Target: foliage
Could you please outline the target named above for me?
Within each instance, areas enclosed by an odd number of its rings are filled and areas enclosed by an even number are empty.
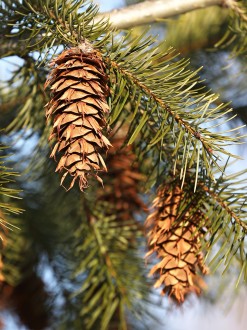
[[[8,167],[5,164],[7,156],[8,155],[4,154],[6,152],[7,148],[2,145],[0,145],[0,153],[1,151],[0,158],[0,218],[1,228],[5,227],[8,228],[8,224],[5,219],[5,216],[11,213],[17,214],[21,213],[21,209],[14,204],[9,201],[13,199],[19,198],[19,190],[7,186],[11,183],[14,182],[14,178],[19,175],[15,172],[14,172]]]
[[[186,226],[198,232],[193,235],[201,241],[196,243],[197,253],[203,252],[212,271],[222,264],[226,274],[231,264],[235,265],[238,283],[247,278],[247,257],[245,243],[247,231],[246,214],[246,170],[230,174],[231,163],[239,157],[231,152],[229,146],[242,144],[244,136],[231,107],[198,76],[199,69],[193,69],[189,61],[177,53],[168,43],[172,44],[190,54],[195,50],[190,44],[193,31],[189,29],[183,31],[183,27],[195,15],[194,27],[203,18],[203,27],[216,21],[223,10],[218,8],[208,22],[208,12],[187,14],[176,22],[177,26],[173,33],[168,33],[168,42],[160,41],[148,29],[137,35],[132,31],[113,31],[107,20],[94,23],[99,8],[91,1],[77,0],[21,0],[2,0],[0,7],[0,32],[4,39],[0,52],[1,59],[17,55],[21,62],[0,90],[2,100],[0,106],[1,124],[12,142],[18,137],[26,142],[26,149],[35,144],[34,151],[24,156],[17,150],[15,158],[17,170],[25,170],[17,180],[24,199],[16,205],[8,199],[18,195],[18,190],[12,186],[12,180],[17,174],[0,163],[0,211],[20,214],[20,208],[27,210],[24,214],[14,217],[13,224],[22,229],[6,232],[6,244],[2,252],[4,281],[15,288],[31,276],[37,276],[41,265],[50,270],[59,289],[53,287],[49,295],[44,294],[46,308],[53,308],[51,322],[58,329],[94,329],[129,329],[133,317],[142,318],[148,313],[150,282],[143,267],[145,232],[143,228],[143,214],[138,214],[138,205],[142,212],[145,204],[140,199],[151,202],[156,195],[155,191],[174,184],[185,194],[186,198],[181,198],[174,215],[175,232],[183,227],[182,218],[192,222],[195,214],[197,222]],[[54,171],[54,165],[48,156],[52,141],[48,142],[52,123],[46,122],[44,107],[49,100],[49,92],[44,91],[43,86],[50,71],[48,63],[61,52],[69,56],[71,47],[81,47],[88,43],[97,55],[97,66],[105,67],[110,93],[106,96],[111,111],[106,118],[97,119],[113,144],[116,137],[121,136],[116,150],[103,157],[108,167],[108,174],[101,174],[105,187],[92,180],[88,189],[82,193],[75,186],[68,194],[63,190]],[[195,37],[196,49],[213,45],[217,41],[220,48],[240,59],[242,65],[246,65],[246,1],[234,2],[231,9],[225,9],[216,29],[208,30],[209,39],[204,42],[201,35]],[[123,153],[129,161],[124,169],[111,159],[123,160]],[[53,92],[53,107],[61,96],[60,92]],[[183,40],[177,38],[182,30],[185,36]],[[58,83],[62,76],[61,71],[56,77]],[[160,230],[159,237],[168,237]],[[171,28],[174,23],[170,21],[166,26]],[[68,99],[62,105],[67,107]],[[5,137],[1,131],[1,141]],[[94,79],[101,79],[96,74]],[[126,184],[118,185],[118,181]]]

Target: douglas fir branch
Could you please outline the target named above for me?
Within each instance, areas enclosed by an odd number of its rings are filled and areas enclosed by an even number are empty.
[[[92,0],[1,0],[0,5],[1,64],[8,65],[13,58],[14,66],[8,72],[9,77],[0,83],[0,310],[11,311],[27,329],[120,330],[143,329],[151,311],[150,306],[155,304],[153,286],[172,304],[180,305],[192,297],[212,300],[223,294],[221,290],[233,283],[234,287],[247,281],[247,169],[235,171],[234,167],[239,156],[232,154],[230,147],[242,144],[246,136],[243,130],[246,123],[247,0],[235,0],[195,1],[200,10],[195,10],[193,1],[165,1],[169,6],[156,7],[162,1],[126,1],[135,4],[104,14]],[[220,286],[211,290],[210,280],[215,276],[222,281]],[[46,270],[51,271],[54,282],[46,285]],[[151,25],[150,31],[140,24],[145,22]],[[148,14],[142,20],[140,7]],[[138,21],[127,19],[132,12]],[[0,317],[0,325],[5,322],[4,313]],[[150,5],[158,18],[150,14]],[[232,79],[239,67],[239,77]],[[160,33],[156,37],[157,25]]]

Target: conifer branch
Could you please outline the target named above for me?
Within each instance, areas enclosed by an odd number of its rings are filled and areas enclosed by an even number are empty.
[[[246,20],[246,15],[244,11],[235,0],[189,0],[185,1],[181,0],[168,0],[166,1],[158,0],[146,1],[126,7],[99,14],[94,18],[94,23],[98,24],[108,19],[113,28],[121,29],[124,28],[129,28],[144,24],[149,24],[159,20],[175,16],[198,9],[205,8],[212,6],[218,6],[232,9],[238,16],[245,20]],[[19,45],[19,36],[17,36],[5,41],[0,50],[0,58],[4,56],[9,56],[12,54],[23,54],[26,50],[26,46]],[[68,28],[68,24],[67,24],[50,10],[46,11],[49,13],[51,19],[58,20],[61,26]],[[34,45],[39,39],[42,39],[42,35],[47,35],[46,31],[41,30],[40,34],[33,41]],[[76,26],[71,32],[74,37],[77,38]],[[28,33],[25,32],[21,34],[24,40],[28,37]],[[5,34],[1,33],[0,36],[4,40]],[[11,29],[7,28],[5,33],[9,33]],[[15,20],[20,17],[16,14]],[[29,49],[30,51],[30,44]]]
[[[2,145],[0,145],[0,211],[8,213],[20,214],[23,210],[22,210],[13,203],[9,203],[10,198],[11,199],[20,199],[19,195],[20,191],[14,188],[8,187],[8,185],[14,182],[14,180],[19,174],[8,167],[5,164],[7,156],[5,155],[1,155],[1,153],[7,148]]]
[[[247,224],[242,221],[237,215],[234,211],[232,211],[228,204],[220,197],[220,195],[213,191],[208,187],[201,183],[199,183],[199,185],[202,189],[204,191],[210,195],[227,213],[231,216],[240,227],[244,230],[245,234],[247,234]]]
[[[103,18],[109,18],[112,27],[119,29],[124,29],[145,24],[149,24],[157,21],[175,16],[199,9],[217,5],[218,6],[222,6],[225,4],[225,0],[166,0],[156,0],[152,1],[146,1],[125,7],[100,14],[96,18],[96,23]]]
[[[105,189],[99,192],[97,184],[90,187],[86,196],[93,199],[88,209],[83,204],[78,207],[78,200],[61,204],[72,204],[78,217],[75,248],[78,259],[73,260],[81,286],[79,293],[84,306],[77,306],[89,328],[95,324],[100,324],[102,329],[106,329],[110,319],[119,308],[124,318],[122,305],[134,310],[140,309],[135,306],[136,292],[141,299],[146,300],[146,285],[136,253],[139,241],[134,238],[139,234],[139,224],[134,218],[134,213],[144,207],[137,186],[149,187],[166,181],[170,184],[176,174],[172,203],[162,195],[159,200],[164,202],[163,208],[167,213],[167,222],[156,212],[149,219],[156,228],[151,235],[152,253],[158,247],[160,255],[167,249],[174,262],[180,259],[176,272],[169,270],[169,281],[177,277],[186,285],[177,299],[182,302],[185,294],[195,289],[188,274],[179,268],[189,254],[188,268],[192,274],[196,274],[195,266],[205,273],[201,251],[205,247],[220,246],[217,254],[228,266],[233,257],[239,257],[247,275],[247,264],[244,246],[247,230],[246,219],[246,201],[244,193],[239,193],[239,182],[234,181],[239,173],[228,178],[222,177],[212,182],[220,155],[234,156],[225,147],[234,143],[242,143],[238,127],[226,130],[225,123],[232,118],[224,117],[231,112],[227,104],[218,103],[218,96],[202,89],[196,73],[188,69],[188,61],[177,58],[173,50],[157,44],[155,38],[145,34],[133,39],[130,34],[113,34],[107,21],[96,22],[97,8],[92,2],[55,0],[37,1],[40,7],[34,8],[29,0],[16,1],[21,18],[15,16],[15,6],[11,7],[11,1],[5,0],[11,8],[11,14],[4,24],[12,21],[13,29],[9,31],[14,41],[17,36],[20,41],[18,47],[26,61],[19,75],[28,78],[18,81],[28,82],[28,86],[16,88],[12,95],[26,98],[31,90],[32,96],[24,107],[16,109],[20,114],[12,124],[11,129],[29,128],[34,133],[43,131],[41,141],[47,132],[36,118],[44,117],[42,92],[39,83],[45,79],[46,71],[37,69],[37,63],[40,67],[58,51],[53,45],[59,45],[65,49],[57,59],[50,80],[53,98],[47,110],[47,117],[54,116],[53,131],[59,140],[52,153],[60,155],[66,149],[70,155],[57,167],[69,167],[73,176],[87,156],[87,165],[98,167],[98,160],[105,170],[104,158],[97,156],[101,139],[107,144],[101,129],[122,127],[128,121],[128,128],[119,142],[120,150],[109,150]],[[36,64],[32,61],[28,63],[26,56],[32,50],[39,52],[40,56]],[[174,250],[169,247],[168,239],[176,241],[182,250],[173,255]],[[79,144],[72,146],[71,133],[80,138]],[[40,181],[42,193],[46,194],[51,190]],[[167,264],[154,268],[154,272],[169,269]],[[139,172],[152,176],[149,184]],[[135,153],[142,171],[135,167]],[[235,8],[235,12],[242,20],[243,12]],[[194,256],[190,255],[190,247],[194,247]],[[184,7],[194,1],[183,1]],[[114,165],[114,156],[120,163]],[[168,236],[159,230],[169,231]],[[176,211],[171,218],[171,209]],[[129,156],[128,162],[121,161]],[[87,221],[80,221],[86,215]],[[104,69],[100,73],[99,64]],[[86,137],[90,143],[84,144]],[[110,106],[109,117],[107,101]],[[173,7],[177,1],[171,1]],[[102,115],[107,112],[107,119]],[[60,203],[53,202],[55,207]],[[28,43],[26,49],[21,48]],[[196,185],[198,189],[194,195]]]
[[[117,69],[118,70],[125,76],[132,81],[138,86],[150,97],[158,104],[160,105],[160,107],[169,113],[177,123],[181,125],[186,131],[192,135],[198,140],[200,141],[208,153],[211,154],[213,151],[205,140],[201,135],[201,134],[194,129],[190,124],[183,119],[171,109],[171,107],[167,104],[160,98],[149,88],[130,72],[122,68],[119,64],[114,61],[111,61],[110,63],[112,67]]]
[[[247,4],[246,0],[239,1],[233,0],[225,0],[225,6],[230,9],[231,12],[229,28],[221,39],[215,46],[223,49],[227,48],[231,48],[231,50],[233,57],[242,55],[246,56],[247,52],[246,51],[247,41],[246,37],[247,29]]]
[[[246,7],[245,9],[241,2],[234,0],[224,0],[224,4],[223,5],[228,8],[232,10],[240,19],[246,22],[247,22],[247,14]]]
[[[124,305],[131,311],[141,312],[142,309],[135,296],[144,297],[146,290],[143,278],[138,263],[138,258],[135,254],[135,248],[130,240],[133,238],[133,233],[137,231],[137,227],[133,221],[124,221],[121,225],[114,212],[114,204],[113,206],[106,202],[94,204],[94,210],[85,200],[83,204],[87,211],[87,221],[82,223],[80,228],[75,232],[80,241],[78,245],[77,254],[79,257],[79,264],[77,268],[77,275],[82,274],[88,274],[77,294],[81,294],[83,304],[81,308],[81,315],[85,317],[86,329],[91,329],[99,324],[101,329],[107,329],[109,323],[115,312],[119,313],[119,317],[124,325],[125,321],[125,313],[124,309],[119,307]],[[133,282],[138,286],[131,288]],[[82,256],[85,252],[85,257]],[[81,238],[86,237],[86,239]]]
[[[108,280],[110,284],[112,281],[116,281],[116,283],[118,283],[118,279],[117,272],[111,260],[111,255],[110,257],[109,252],[104,243],[104,239],[101,235],[100,231],[96,224],[96,223],[99,219],[95,218],[90,214],[88,219],[90,228],[91,228],[95,238],[95,240],[97,243],[98,248],[97,248],[99,252],[100,258],[105,266],[105,268],[107,276],[107,280]],[[119,292],[124,296],[125,292],[124,288],[120,286],[119,285],[118,288]]]
[[[217,95],[206,93],[204,94],[192,89],[197,83],[196,73],[186,70],[187,63],[183,61],[173,62],[169,62],[169,55],[172,56],[172,52],[169,48],[166,54],[166,58],[160,54],[159,47],[154,45],[152,55],[148,51],[144,50],[144,44],[146,48],[151,44],[150,40],[142,40],[140,35],[140,42],[137,49],[135,42],[131,46],[131,40],[126,40],[126,48],[130,44],[129,53],[122,57],[121,52],[117,57],[118,62],[110,56],[105,59],[114,72],[119,83],[120,89],[125,89],[126,94],[131,92],[136,109],[133,115],[130,114],[136,121],[130,133],[129,144],[136,140],[139,133],[142,129],[145,130],[148,125],[153,125],[154,131],[154,136],[150,136],[149,144],[151,148],[165,141],[165,137],[169,136],[169,131],[173,132],[174,148],[171,152],[174,156],[174,163],[178,159],[180,148],[182,152],[183,166],[181,169],[185,178],[187,165],[190,167],[197,162],[197,174],[198,172],[200,158],[206,167],[208,175],[212,177],[210,158],[217,167],[217,157],[223,154],[227,154],[233,157],[237,157],[229,153],[224,147],[230,143],[241,143],[239,134],[233,136],[225,135],[226,132],[213,133],[210,129],[204,129],[207,122],[213,127],[212,121],[222,119],[220,125],[227,121],[222,117],[233,110],[227,108],[227,104],[222,104],[215,106],[214,101],[217,100]],[[118,105],[114,104],[114,106],[111,116],[116,119],[115,112],[119,114]],[[141,56],[145,63],[145,67],[139,66]],[[177,76],[171,76],[170,73],[173,69],[173,65]],[[120,76],[123,81],[128,81],[127,88],[119,78]],[[122,104],[123,100],[119,99],[118,103]],[[177,69],[178,65],[181,69],[178,73]],[[185,142],[186,150],[184,148],[183,142]],[[134,60],[133,56],[134,52],[136,56]],[[182,86],[178,88],[176,84]]]

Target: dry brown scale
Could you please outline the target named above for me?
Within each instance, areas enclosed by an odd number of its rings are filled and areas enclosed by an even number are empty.
[[[49,140],[55,139],[56,143],[50,156],[55,158],[58,154],[60,158],[57,166],[56,171],[64,173],[61,180],[61,186],[68,174],[72,177],[68,190],[72,188],[77,178],[79,179],[79,186],[82,191],[88,187],[88,177],[93,176],[99,181],[102,182],[101,178],[97,175],[99,171],[108,171],[100,153],[107,150],[111,144],[103,134],[103,130],[106,126],[106,117],[109,112],[109,108],[106,99],[109,93],[109,89],[107,85],[108,79],[105,66],[99,53],[92,48],[89,43],[85,42],[79,46],[64,51],[51,62],[52,71],[45,84],[45,89],[49,84],[52,92],[52,99],[46,106],[46,113],[47,119],[53,117],[53,128]]]
[[[199,271],[203,274],[207,274],[208,270],[203,261],[203,256],[201,252],[200,233],[197,227],[203,217],[203,213],[198,210],[191,214],[189,209],[185,214],[181,215],[180,206],[185,195],[178,185],[172,188],[167,185],[163,187],[158,191],[158,195],[153,202],[154,211],[148,217],[146,221],[146,226],[151,228],[149,235],[149,251],[147,257],[155,252],[160,260],[150,271],[150,275],[154,275],[158,278],[153,287],[157,288],[164,284],[162,294],[167,294],[177,302],[182,304],[186,295],[192,292],[200,294],[202,289],[206,287],[201,275],[197,273]]]

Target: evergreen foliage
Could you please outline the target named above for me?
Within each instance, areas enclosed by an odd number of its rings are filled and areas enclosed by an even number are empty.
[[[4,231],[8,229],[12,230],[12,225],[7,221],[6,216],[12,213],[16,214],[20,214],[22,210],[14,203],[11,203],[10,200],[14,199],[19,198],[19,190],[9,187],[10,184],[14,182],[14,178],[19,175],[18,174],[5,165],[7,156],[5,151],[8,150],[4,145],[0,145],[0,153],[1,151],[0,158],[0,217],[1,233],[3,236],[1,235],[2,242],[3,240],[4,242]]]
[[[1,146],[0,150],[4,155],[0,164],[0,220],[3,243],[1,250],[1,278],[2,306],[14,309],[21,323],[32,329],[44,329],[48,326],[55,329],[131,329],[135,318],[144,319],[148,313],[152,284],[143,260],[147,248],[151,272],[157,277],[155,286],[165,285],[162,292],[171,296],[180,304],[190,292],[200,293],[204,286],[202,276],[207,273],[204,261],[212,273],[223,265],[223,273],[227,275],[230,265],[235,267],[237,285],[247,280],[246,221],[246,170],[231,173],[233,164],[237,163],[239,157],[228,147],[242,144],[244,140],[243,128],[229,102],[210,88],[198,75],[201,71],[177,53],[173,46],[188,54],[204,47],[215,47],[215,52],[226,52],[246,66],[246,34],[247,22],[246,1],[231,1],[231,8],[216,8],[213,16],[209,12],[185,14],[176,23],[176,29],[167,34],[167,42],[159,40],[147,29],[138,34],[133,31],[114,31],[107,20],[94,23],[99,9],[92,1],[78,0],[2,0],[0,7],[0,34],[4,37],[0,53],[0,59],[18,55],[19,61],[9,80],[2,83],[0,90],[1,141],[15,142],[18,138],[25,143],[22,152],[16,148],[13,161],[20,177],[4,164],[10,158],[4,153],[9,150]],[[194,26],[203,19],[205,28],[217,21],[217,28],[208,30],[208,38],[199,35],[191,42],[194,28],[183,29],[193,15],[197,17],[190,26]],[[27,303],[23,297],[29,292],[36,320],[31,320],[20,306]],[[68,193],[59,185],[59,177],[54,173],[56,169],[66,171],[61,180],[62,185],[67,174],[72,177]],[[50,272],[53,280],[48,290],[41,276],[46,277],[44,272]],[[173,28],[174,21],[158,24]],[[145,224],[145,214],[149,207],[150,213]],[[182,40],[177,37],[182,30],[184,34]],[[80,189],[73,182],[78,178]],[[14,201],[21,193],[22,200]],[[147,235],[149,239],[146,249],[145,244]],[[98,181],[89,179],[94,175]]]

